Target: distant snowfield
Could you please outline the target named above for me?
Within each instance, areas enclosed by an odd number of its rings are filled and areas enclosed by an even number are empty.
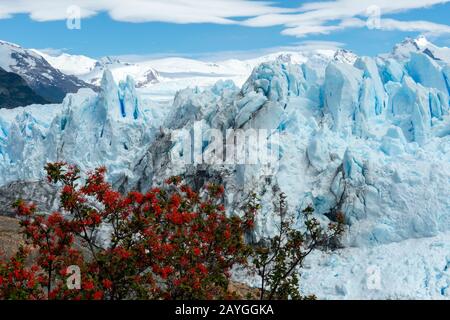
[[[215,62],[208,62],[186,58],[172,57],[131,62],[123,61],[113,57],[107,57],[97,60],[81,55],[69,55],[64,53],[54,56],[35,50],[34,52],[40,54],[54,67],[67,74],[74,75],[86,82],[99,85],[103,74],[106,69],[110,70],[116,82],[126,80],[127,75],[133,77],[142,96],[154,101],[166,102],[171,101],[177,92],[188,87],[208,88],[220,80],[231,80],[238,86],[242,86],[249,76],[254,68],[261,63],[274,60],[280,58],[287,62],[299,64],[305,62],[313,55],[324,60],[330,60],[335,55],[335,50],[317,50],[309,52],[279,52],[252,59],[244,60],[232,59]]]

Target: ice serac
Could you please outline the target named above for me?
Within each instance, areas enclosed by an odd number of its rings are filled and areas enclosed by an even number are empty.
[[[132,77],[128,76],[125,81],[121,81],[119,84],[119,98],[121,109],[121,114],[123,117],[127,117],[127,115],[131,117],[135,120],[143,116],[142,112],[140,110],[140,100],[138,95],[136,91],[136,85]]]
[[[371,117],[382,114],[386,110],[387,97],[380,74],[380,72],[375,61],[371,58],[367,57],[361,57],[356,60],[354,66],[363,71],[364,85],[365,90],[366,94],[365,98],[371,98],[371,101],[366,101],[362,104],[366,105],[370,105],[367,111]]]
[[[402,79],[405,73],[404,67],[396,60],[391,58],[385,59],[377,58],[376,60],[378,68],[379,68],[382,81],[385,84],[390,81],[395,82],[400,82]]]
[[[326,70],[324,87],[325,105],[326,110],[332,115],[335,130],[342,132],[345,134],[351,134],[353,131],[354,124],[363,125],[364,121],[359,113],[359,97],[362,78],[362,72],[351,65],[337,62],[333,62],[328,65]],[[358,121],[355,121],[358,116]]]
[[[434,88],[447,95],[448,98],[448,90],[443,72],[441,67],[434,61],[428,56],[422,53],[412,53],[409,62],[407,63],[407,67],[410,75],[416,82],[421,84],[426,87]]]
[[[304,83],[305,81],[301,68],[290,63],[283,63],[278,60],[272,63],[264,63],[255,69],[250,77],[243,87],[242,92],[243,97],[237,103],[239,112],[236,118],[236,123],[237,127],[242,127],[245,123],[249,122],[247,127],[266,129],[276,129],[279,125],[282,119],[283,111],[287,106],[290,96],[298,96],[305,91]]]
[[[381,146],[381,150],[385,153],[390,156],[394,156],[399,155],[405,152],[406,144],[407,143],[402,130],[396,126],[391,126],[388,130],[384,136],[383,135]]]
[[[120,81],[118,86],[115,82],[111,71],[106,70],[103,75],[101,83],[101,90],[99,96],[98,108],[100,113],[108,114],[110,118],[123,120],[128,119],[132,119],[137,120],[138,118],[143,116],[140,110],[140,100],[135,88],[135,82],[129,75],[125,81]]]

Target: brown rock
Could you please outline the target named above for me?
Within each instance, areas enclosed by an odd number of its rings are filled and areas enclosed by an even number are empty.
[[[241,283],[230,281],[228,288],[228,290],[231,294],[236,295],[237,298],[247,300],[245,299],[251,300],[255,300],[259,299],[259,295],[260,293],[259,289],[253,288]]]
[[[24,243],[22,236],[19,233],[20,228],[18,219],[0,216],[0,257],[10,257],[16,253],[20,245]]]

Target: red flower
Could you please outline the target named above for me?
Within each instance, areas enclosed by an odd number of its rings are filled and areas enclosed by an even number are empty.
[[[115,249],[115,253],[119,255],[122,259],[127,259],[131,257],[131,253],[124,248],[122,247],[118,247]]]
[[[108,279],[104,279],[102,283],[103,283],[103,287],[107,289],[110,289],[112,286],[112,281]]]
[[[175,211],[168,215],[168,219],[173,223],[179,225],[183,223],[183,215],[180,213],[176,211]]]
[[[129,196],[135,200],[138,204],[141,204],[143,202],[144,196],[139,192],[130,192]]]
[[[207,268],[206,267],[206,266],[201,263],[197,264],[197,267],[202,274],[206,275],[208,272]]]
[[[93,223],[97,225],[101,223],[102,222],[102,218],[101,218],[100,214],[99,214],[96,212],[92,212],[90,216],[92,220]]]
[[[173,251],[174,249],[174,245],[172,244],[167,243],[169,244],[164,244],[164,251],[169,252]]]
[[[93,295],[93,299],[96,300],[101,300],[103,297],[103,292],[101,291],[96,291]]]
[[[58,292],[57,290],[54,290],[50,292],[49,293],[48,295],[49,299],[55,299]]]
[[[225,239],[229,240],[227,239],[230,239],[231,235],[231,234],[230,230],[226,229],[228,230],[225,230],[224,235]]]
[[[48,218],[48,220],[47,220],[50,225],[54,225],[59,223],[63,221],[63,218],[61,214],[57,212],[53,212]]]
[[[103,198],[104,204],[108,206],[114,206],[120,198],[120,193],[111,190],[107,190],[104,195]]]
[[[182,256],[180,259],[180,265],[183,266],[184,266],[188,265],[189,261],[187,257],[186,256]]]
[[[196,247],[193,249],[193,252],[195,256],[199,256],[201,255],[201,251],[200,248]]]
[[[35,284],[34,280],[29,280],[27,284],[27,288],[32,289],[35,285]]]
[[[62,190],[62,193],[65,194],[69,194],[73,192],[73,188],[69,185],[65,185]]]
[[[94,285],[93,281],[88,281],[84,282],[82,287],[86,290],[89,291],[94,289]]]
[[[167,266],[161,269],[161,276],[164,280],[165,279],[167,278],[169,274],[173,272],[173,268],[171,266]]]
[[[155,205],[153,208],[155,212],[156,217],[157,216],[161,215],[162,211],[161,207],[159,205]]]
[[[200,288],[200,282],[197,280],[196,280],[193,285],[193,288],[197,290]]]
[[[14,271],[14,275],[15,279],[20,280],[21,278],[21,270],[17,269],[15,270]]]
[[[175,193],[174,195],[173,193],[171,200],[172,204],[176,207],[180,207],[179,206],[181,202],[181,198],[180,195]]]

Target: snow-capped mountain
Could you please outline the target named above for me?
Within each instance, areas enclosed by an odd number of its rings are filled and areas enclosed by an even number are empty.
[[[423,35],[415,39],[411,38],[407,38],[401,43],[396,45],[392,53],[393,56],[398,59],[406,59],[410,57],[411,52],[421,52],[427,54],[431,58],[436,61],[440,61],[446,63],[450,63],[450,48],[444,47],[439,47],[435,45],[429,41]]]
[[[124,62],[117,58],[111,57],[104,57],[96,62],[95,63],[89,72],[82,74],[78,74],[78,78],[95,85],[99,85],[101,81],[104,72],[107,70],[111,71],[116,81],[126,80],[129,75],[136,81],[136,86],[139,88],[151,85],[159,82],[159,77],[158,72],[151,68],[134,63]]]
[[[407,55],[399,56],[400,43],[392,54],[375,57],[357,57],[347,52],[307,55],[278,55],[271,61],[258,63],[241,87],[230,80],[220,80],[213,86],[187,88],[176,93],[171,106],[156,104],[146,96],[146,90],[155,86],[171,88],[172,83],[163,81],[138,91],[131,76],[116,84],[113,71],[104,71],[99,94],[85,88],[76,94],[69,94],[60,105],[26,107],[0,111],[0,186],[15,181],[37,180],[43,176],[43,166],[48,161],[64,160],[78,164],[84,169],[104,165],[109,169],[109,178],[119,190],[144,189],[172,175],[181,175],[195,186],[214,179],[225,185],[227,211],[237,213],[248,192],[257,192],[262,202],[262,211],[257,218],[257,236],[274,233],[277,220],[273,207],[278,191],[286,194],[290,214],[297,218],[299,210],[312,203],[317,217],[324,222],[334,219],[336,212],[344,211],[348,227],[343,249],[324,255],[317,253],[305,265],[302,287],[306,294],[313,293],[320,298],[448,298],[450,294],[450,107],[450,65],[443,59],[437,60],[422,50],[409,50]],[[200,123],[204,130],[198,149],[205,156],[217,153],[213,129],[264,130],[261,139],[268,142],[276,132],[280,139],[270,143],[270,149],[278,150],[276,166],[268,169],[264,164],[185,164],[184,141],[175,130],[193,132]],[[252,62],[197,63],[173,59],[154,60],[145,66],[156,69],[162,79],[179,71],[182,65],[191,74],[213,69],[226,78],[225,70],[250,68]],[[366,277],[374,270],[381,275],[380,287],[370,288]],[[433,52],[447,52],[443,47]]]
[[[339,62],[350,64],[354,64],[355,62],[358,58],[358,56],[352,52],[348,50],[342,49],[340,49],[336,51],[333,57],[333,60]]]
[[[15,44],[3,41],[0,41],[0,67],[6,71],[15,73],[22,77],[33,90],[36,93],[41,96],[46,100],[52,102],[61,102],[67,93],[72,92],[77,92],[78,89],[86,87],[95,88],[94,86],[86,83],[74,76],[67,75],[51,66],[45,58],[31,50],[25,49]]]
[[[91,72],[94,68],[97,62],[96,60],[83,55],[71,55],[66,53],[54,54],[49,54],[39,50],[33,49],[31,50],[44,58],[50,65],[64,73],[64,74],[77,76]]]

